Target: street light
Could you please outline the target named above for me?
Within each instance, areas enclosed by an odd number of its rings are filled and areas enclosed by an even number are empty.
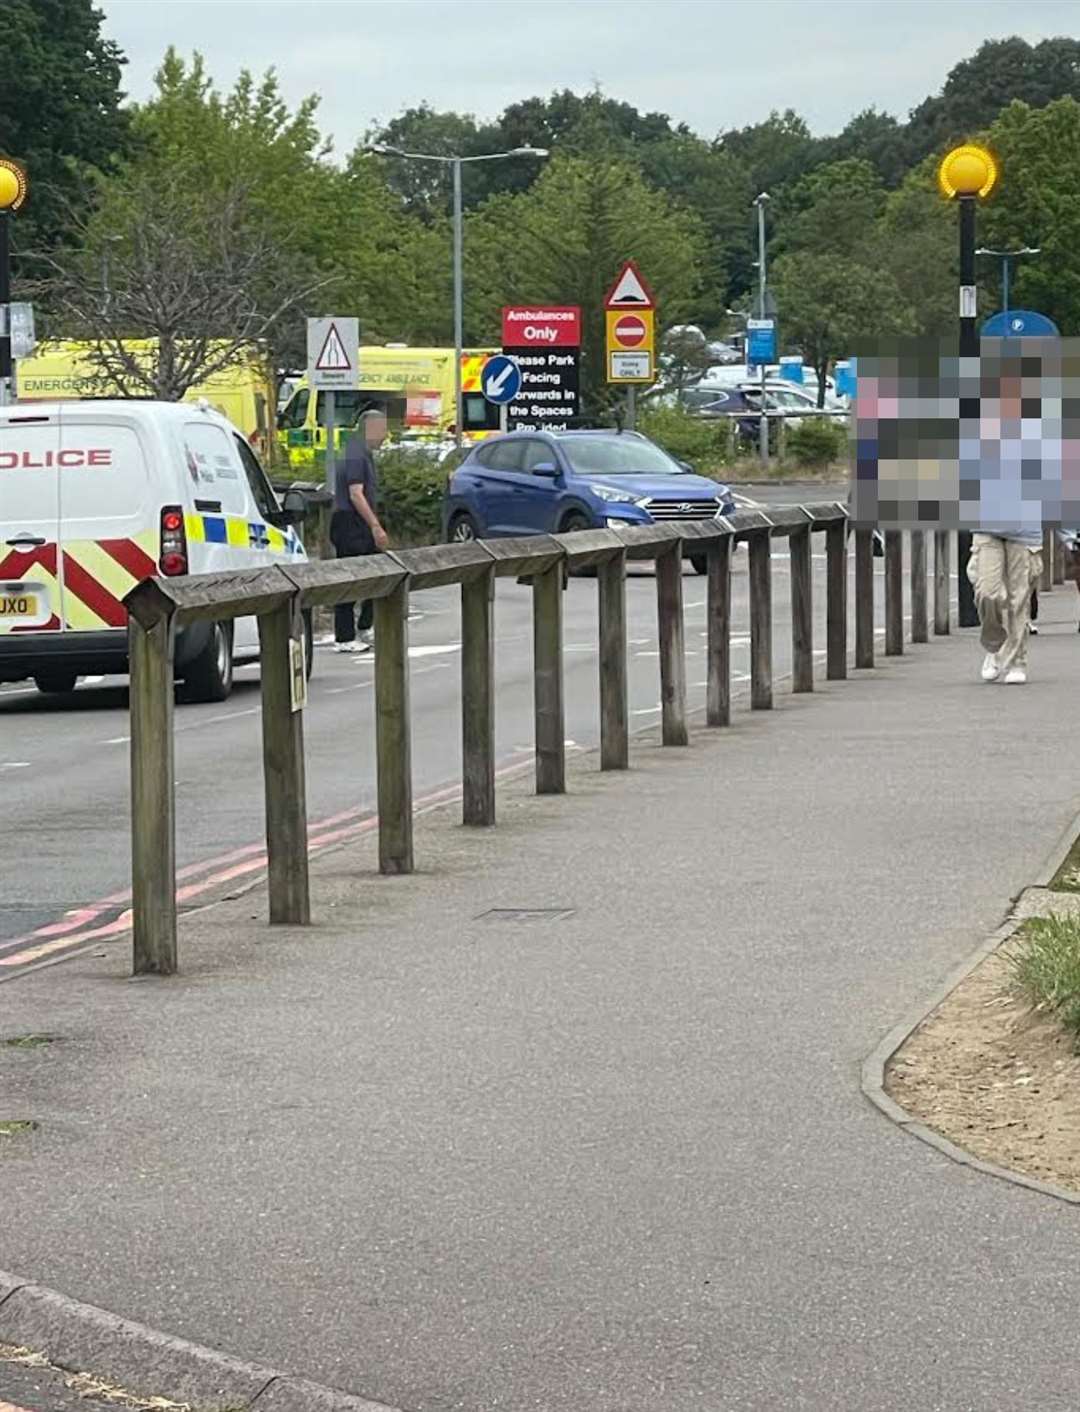
[[[463,230],[461,178],[462,164],[519,157],[546,158],[549,154],[547,149],[529,146],[521,146],[504,152],[466,156],[410,152],[384,143],[372,143],[367,145],[366,151],[377,155],[392,156],[410,160],[434,162],[452,166],[453,175],[453,262],[455,370],[455,446],[461,447],[463,413],[462,390],[463,322],[463,279],[462,256]]]
[[[976,326],[977,305],[975,275],[975,218],[977,198],[985,198],[996,185],[998,174],[997,162],[986,149],[969,144],[952,149],[943,159],[938,170],[939,187],[946,199],[957,199],[959,219],[959,353],[961,358],[978,356],[979,342]],[[960,531],[957,538],[958,576],[958,622],[961,627],[977,626],[979,621],[974,598],[974,589],[967,577],[966,568],[971,548],[971,532]],[[966,488],[961,485],[961,499]]]
[[[984,247],[978,247],[975,251],[976,256],[982,255],[1002,259],[1002,313],[1007,327],[1007,319],[1009,304],[1010,260],[1029,255],[1038,255],[1041,251],[1041,247],[1032,247],[1025,246],[1015,250],[1001,250]]]
[[[759,308],[758,316],[762,321],[767,317],[766,306],[766,284],[765,207],[770,199],[768,192],[761,192],[752,203],[757,211],[758,239]],[[760,367],[760,389],[761,411],[759,430],[760,455],[762,462],[767,464],[769,457],[769,442],[768,421],[766,407],[766,390],[767,368],[763,362]],[[747,352],[749,346],[747,339]]]
[[[29,187],[24,167],[11,160],[0,156],[0,406],[7,405],[13,400],[13,379],[11,325],[10,222],[25,200]]]

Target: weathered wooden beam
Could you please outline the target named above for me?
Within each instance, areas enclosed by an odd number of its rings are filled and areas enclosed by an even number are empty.
[[[174,619],[170,612],[145,629],[134,616],[129,622],[131,814],[133,974],[173,975],[177,969],[177,948],[174,751],[173,719],[174,701]]]
[[[731,718],[730,623],[731,588],[730,577],[733,536],[720,541],[708,555],[706,607],[707,627],[707,651],[706,724],[712,727],[729,726]]]
[[[773,709],[772,677],[772,606],[771,583],[771,530],[764,529],[751,532],[748,542],[750,605],[751,708],[757,710]]]
[[[873,531],[869,529],[855,529],[855,666],[859,669],[873,667],[875,653],[874,630],[874,579],[873,556]]]
[[[911,642],[924,643],[929,640],[926,538],[924,530],[915,529],[910,532],[911,629]]]
[[[390,555],[380,553],[369,555],[296,564],[282,570],[292,585],[301,592],[301,604],[305,608],[379,599],[393,592],[404,580],[407,571]]]
[[[563,565],[560,553],[559,559],[542,573],[533,576],[534,690],[536,783],[537,794],[560,794],[565,792],[565,736],[563,682]]]
[[[620,539],[612,530],[606,528],[555,534],[550,538],[562,548],[568,568],[575,571],[593,567],[622,555],[623,547]]]
[[[269,917],[271,924],[308,925],[311,919],[309,882],[303,709],[293,709],[293,651],[304,652],[306,645],[305,625],[297,593],[278,608],[259,617],[263,763],[268,869]]]
[[[847,522],[844,518],[831,522],[826,531],[827,577],[826,591],[827,605],[827,661],[826,674],[828,680],[844,680],[847,676],[848,593]]]
[[[597,565],[599,640],[599,684],[601,759],[601,770],[627,769],[629,764],[628,654],[626,600],[626,551],[620,548],[615,556],[606,558]]]
[[[951,583],[950,579],[951,535],[949,531],[937,531],[934,535],[934,631],[936,635],[948,635],[950,631],[950,597]]]
[[[414,866],[411,755],[411,728],[409,706],[408,639],[409,590],[406,577],[389,594],[375,599],[374,623],[377,646],[375,661],[375,691],[377,786],[379,829],[379,867],[384,874],[412,873]]]
[[[545,572],[555,564],[563,564],[564,548],[552,535],[536,535],[485,540],[484,545],[495,563],[496,577],[531,577]]]
[[[898,530],[887,530],[885,537],[885,656],[903,655],[904,647],[903,612],[903,533]]]
[[[686,704],[686,673],[682,584],[683,578],[683,561],[680,549],[677,545],[656,557],[656,579],[661,705],[661,738],[664,746],[686,746],[689,741]]]
[[[410,575],[410,592],[464,582],[485,575],[492,565],[492,556],[482,541],[473,541],[395,550],[388,553],[386,557],[395,562]]]
[[[495,698],[493,613],[494,563],[489,559],[484,575],[464,581],[461,588],[462,653],[461,662],[463,753],[463,824],[476,826],[489,826],[495,824]]]
[[[809,526],[789,531],[793,662],[792,689],[794,693],[812,692],[814,688],[811,532]]]

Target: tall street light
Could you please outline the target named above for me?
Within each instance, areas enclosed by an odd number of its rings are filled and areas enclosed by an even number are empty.
[[[761,192],[752,203],[757,210],[759,295],[758,300],[758,318],[762,320],[767,319],[766,293],[767,289],[765,227],[765,208],[770,198],[768,192]],[[760,454],[763,464],[769,461],[769,441],[768,420],[766,406],[766,391],[767,367],[763,362],[760,367],[760,390],[761,412],[759,428]]]
[[[455,364],[455,445],[460,448],[462,437],[463,405],[462,394],[463,317],[463,266],[462,261],[463,229],[461,172],[463,164],[520,157],[545,158],[549,155],[547,149],[525,146],[497,153],[468,156],[430,154],[411,152],[382,143],[368,144],[366,150],[377,155],[386,155],[412,160],[433,162],[451,166],[453,177],[453,280]]]
[[[10,227],[15,213],[25,200],[28,189],[28,182],[24,168],[10,159],[0,157],[0,406],[7,405],[13,400],[13,375],[11,314]]]
[[[937,181],[944,196],[957,201],[959,220],[959,352],[961,359],[979,356],[979,338],[976,327],[977,303],[975,273],[975,223],[977,198],[986,198],[996,184],[998,172],[994,157],[983,148],[966,144],[951,150],[940,163]],[[960,628],[978,626],[978,619],[973,587],[967,577],[966,568],[971,549],[971,532],[960,531],[957,538],[958,620]],[[959,490],[963,499],[966,486],[962,483]]]
[[[975,251],[976,256],[982,255],[1000,259],[1002,263],[1002,313],[1007,326],[1007,317],[1009,309],[1010,275],[1010,262],[1020,257],[1041,254],[1041,247],[1032,247],[1026,246],[1013,250],[1001,250],[984,247],[978,247]]]

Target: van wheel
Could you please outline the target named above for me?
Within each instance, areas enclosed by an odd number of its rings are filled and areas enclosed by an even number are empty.
[[[222,702],[230,695],[233,679],[232,624],[213,623],[208,641],[202,653],[187,667],[184,678],[186,700],[193,702]]]
[[[61,694],[73,692],[78,679],[76,673],[67,671],[57,670],[40,673],[34,676],[34,681],[37,688],[42,694]]]

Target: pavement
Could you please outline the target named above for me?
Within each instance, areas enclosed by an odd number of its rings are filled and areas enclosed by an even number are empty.
[[[415,877],[379,878],[370,833],[314,862],[312,929],[267,928],[262,889],[182,918],[180,977],[129,979],[127,947],[107,944],[0,986],[1,1035],[50,1034],[52,1044],[0,1048],[0,1117],[36,1119],[39,1129],[0,1148],[0,1268],[155,1329],[409,1412],[794,1410],[1054,1412],[1080,1403],[1080,1366],[1071,1354],[1080,1294],[1080,1231],[1071,1208],[957,1164],[896,1128],[859,1093],[859,1065],[884,1034],[992,931],[1080,809],[1080,774],[1063,745],[1080,684],[1076,597],[1070,586],[1043,597],[1027,687],[984,686],[974,634],[956,632],[802,697],[779,692],[775,711],[751,714],[740,696],[730,730],[696,730],[684,751],[637,739],[629,773],[600,775],[593,753],[572,756],[567,797],[532,797],[527,774],[503,783],[495,830],[464,831],[452,806],[417,821]]]

